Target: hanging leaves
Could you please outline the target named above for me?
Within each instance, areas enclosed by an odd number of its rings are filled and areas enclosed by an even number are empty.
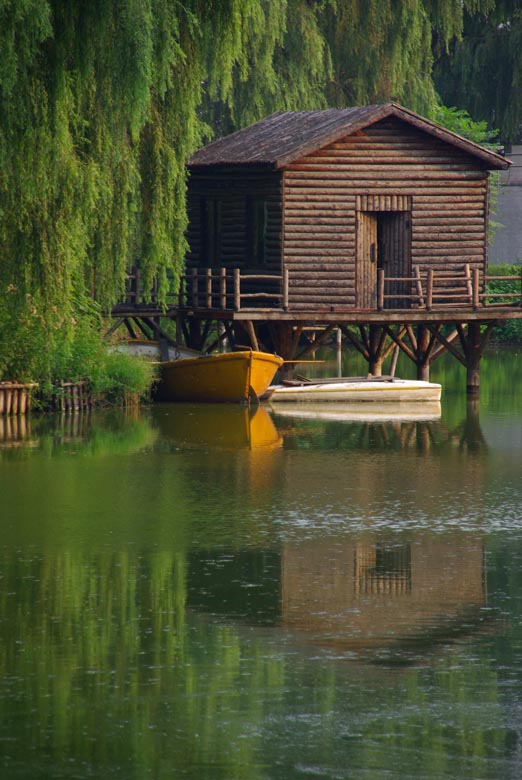
[[[498,127],[503,141],[508,145],[522,138],[522,3],[518,0],[501,0],[490,4],[491,8],[482,8],[483,14],[466,16],[463,37],[454,42],[447,52],[441,54],[435,69],[436,84],[444,102],[464,108],[474,117],[485,121],[492,127]]]
[[[161,296],[182,272],[185,250],[185,164],[192,151],[213,133],[222,135],[279,110],[301,110],[396,100],[424,113],[436,102],[432,76],[434,41],[437,57],[455,45],[455,60],[450,70],[442,63],[438,86],[457,104],[514,136],[522,113],[520,82],[522,21],[519,1],[509,0],[184,0],[0,0],[0,323],[26,316],[35,300],[49,333],[72,326],[79,302],[92,296],[107,308],[123,294],[128,267],[139,263],[146,286],[157,278]],[[486,35],[477,33],[487,23]]]

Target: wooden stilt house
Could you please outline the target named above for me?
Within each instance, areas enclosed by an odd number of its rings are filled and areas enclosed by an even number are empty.
[[[339,311],[411,308],[421,301],[429,274],[462,274],[463,283],[484,278],[487,269],[488,171],[507,168],[510,164],[501,156],[459,136],[394,103],[374,106],[276,114],[196,151],[189,164],[189,239],[188,269],[210,269],[207,273],[223,276],[222,301],[230,294],[233,273],[248,281],[249,306],[283,308],[289,312]],[[386,281],[379,293],[378,276]]]

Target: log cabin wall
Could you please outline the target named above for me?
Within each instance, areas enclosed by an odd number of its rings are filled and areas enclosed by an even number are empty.
[[[372,234],[386,229],[397,238],[400,225],[398,218],[387,229],[383,215],[401,215],[404,229],[412,232],[404,240],[405,270],[417,264],[421,271],[460,269],[467,263],[485,273],[487,260],[487,169],[477,158],[394,117],[390,117],[313,152],[285,166],[283,180],[284,239],[283,262],[289,272],[289,309],[313,309],[374,308],[374,301],[362,292],[371,282],[364,278],[364,266],[356,262],[363,249],[356,244],[363,242],[370,254]],[[398,269],[394,268],[385,272],[392,277]]]
[[[186,259],[188,268],[214,268],[241,269],[241,273],[281,274],[282,188],[282,174],[278,172],[263,173],[250,170],[230,170],[222,171],[214,169],[204,171],[198,170],[191,173],[188,186],[188,211],[189,223],[187,238],[190,248]],[[242,288],[245,293],[260,286],[260,282],[252,282],[250,287],[243,283]],[[274,292],[279,292],[279,286],[273,281]],[[266,281],[262,286],[267,291]]]

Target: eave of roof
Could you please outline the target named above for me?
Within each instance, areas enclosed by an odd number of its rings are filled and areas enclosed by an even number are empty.
[[[238,167],[280,169],[300,158],[341,138],[364,129],[386,118],[393,116],[479,159],[490,169],[507,169],[511,163],[503,157],[395,103],[391,102],[386,104],[344,109],[328,109],[319,111],[289,112],[276,113],[250,126],[209,144],[196,151],[188,163],[188,167],[195,170],[216,166],[221,168]]]

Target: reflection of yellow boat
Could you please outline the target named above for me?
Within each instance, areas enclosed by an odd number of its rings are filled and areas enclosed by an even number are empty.
[[[186,446],[257,450],[282,446],[282,440],[268,411],[263,407],[257,406],[248,408],[243,406],[202,404],[180,404],[168,407],[168,414],[163,414],[163,407],[159,407],[155,410],[155,419],[160,429],[161,435],[167,439],[172,439]]]
[[[159,400],[168,401],[223,402],[241,402],[256,399],[266,391],[276,372],[283,362],[282,358],[272,354],[249,350],[249,351],[226,353],[168,361],[160,365],[161,375],[157,396]]]

